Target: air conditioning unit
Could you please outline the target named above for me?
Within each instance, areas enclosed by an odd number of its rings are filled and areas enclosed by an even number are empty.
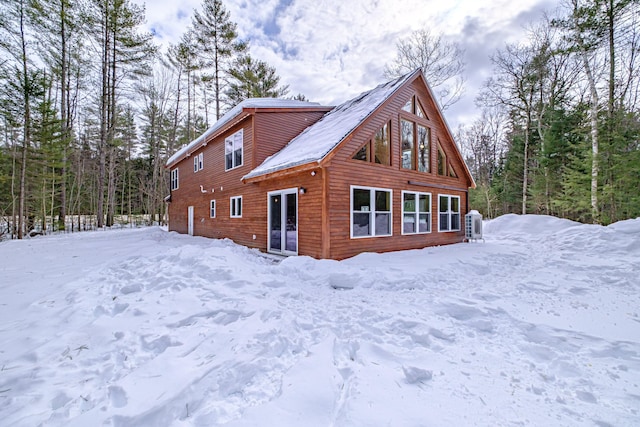
[[[468,241],[475,241],[479,239],[483,240],[482,223],[482,215],[476,210],[472,210],[465,215],[465,239]]]

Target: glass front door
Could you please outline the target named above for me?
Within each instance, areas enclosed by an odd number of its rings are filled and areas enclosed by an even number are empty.
[[[281,254],[290,255],[297,255],[298,250],[297,239],[298,218],[297,215],[297,189],[291,189],[268,193],[268,210],[269,216],[268,223],[269,227],[268,232],[268,251]]]

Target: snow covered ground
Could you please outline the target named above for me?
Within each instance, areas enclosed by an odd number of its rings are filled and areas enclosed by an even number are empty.
[[[485,242],[383,254],[363,254],[341,262],[294,257],[280,261],[227,241],[185,236],[155,228],[91,232],[0,243],[0,426],[435,426],[640,426],[640,217],[607,227],[583,225],[550,217],[506,215],[485,224]]]

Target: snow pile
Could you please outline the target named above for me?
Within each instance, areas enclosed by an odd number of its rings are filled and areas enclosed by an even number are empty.
[[[640,425],[640,218],[605,227],[581,224],[549,217],[508,215],[485,223],[486,243],[463,244],[384,254],[366,253],[341,262],[297,256],[280,261],[226,240],[214,240],[168,233],[158,228],[96,232],[0,243],[0,424],[15,426],[76,426],[99,425],[126,426],[314,426],[589,425]]]

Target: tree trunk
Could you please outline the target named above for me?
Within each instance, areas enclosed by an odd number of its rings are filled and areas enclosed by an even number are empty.
[[[26,44],[26,36],[24,31],[25,21],[24,1],[20,3],[20,20],[21,52],[22,70],[23,76],[22,87],[24,99],[23,128],[23,137],[22,160],[20,176],[19,193],[18,226],[18,239],[24,238],[24,231],[26,188],[26,178],[27,156],[30,143],[31,122],[30,109],[30,85],[28,73],[27,51]]]
[[[598,193],[599,159],[599,144],[598,121],[598,109],[599,99],[595,82],[587,56],[586,52],[582,51],[581,55],[589,85],[591,98],[590,109],[590,117],[592,150],[591,185],[591,204],[593,223],[599,223],[600,219],[598,201]]]
[[[102,81],[100,111],[100,131],[98,177],[96,199],[97,197],[97,207],[96,211],[97,217],[97,227],[102,229],[104,218],[104,189],[106,170],[106,161],[108,138],[108,122],[109,90],[109,69],[110,47],[110,38],[108,13],[105,9],[102,23],[103,29],[102,62]]]

